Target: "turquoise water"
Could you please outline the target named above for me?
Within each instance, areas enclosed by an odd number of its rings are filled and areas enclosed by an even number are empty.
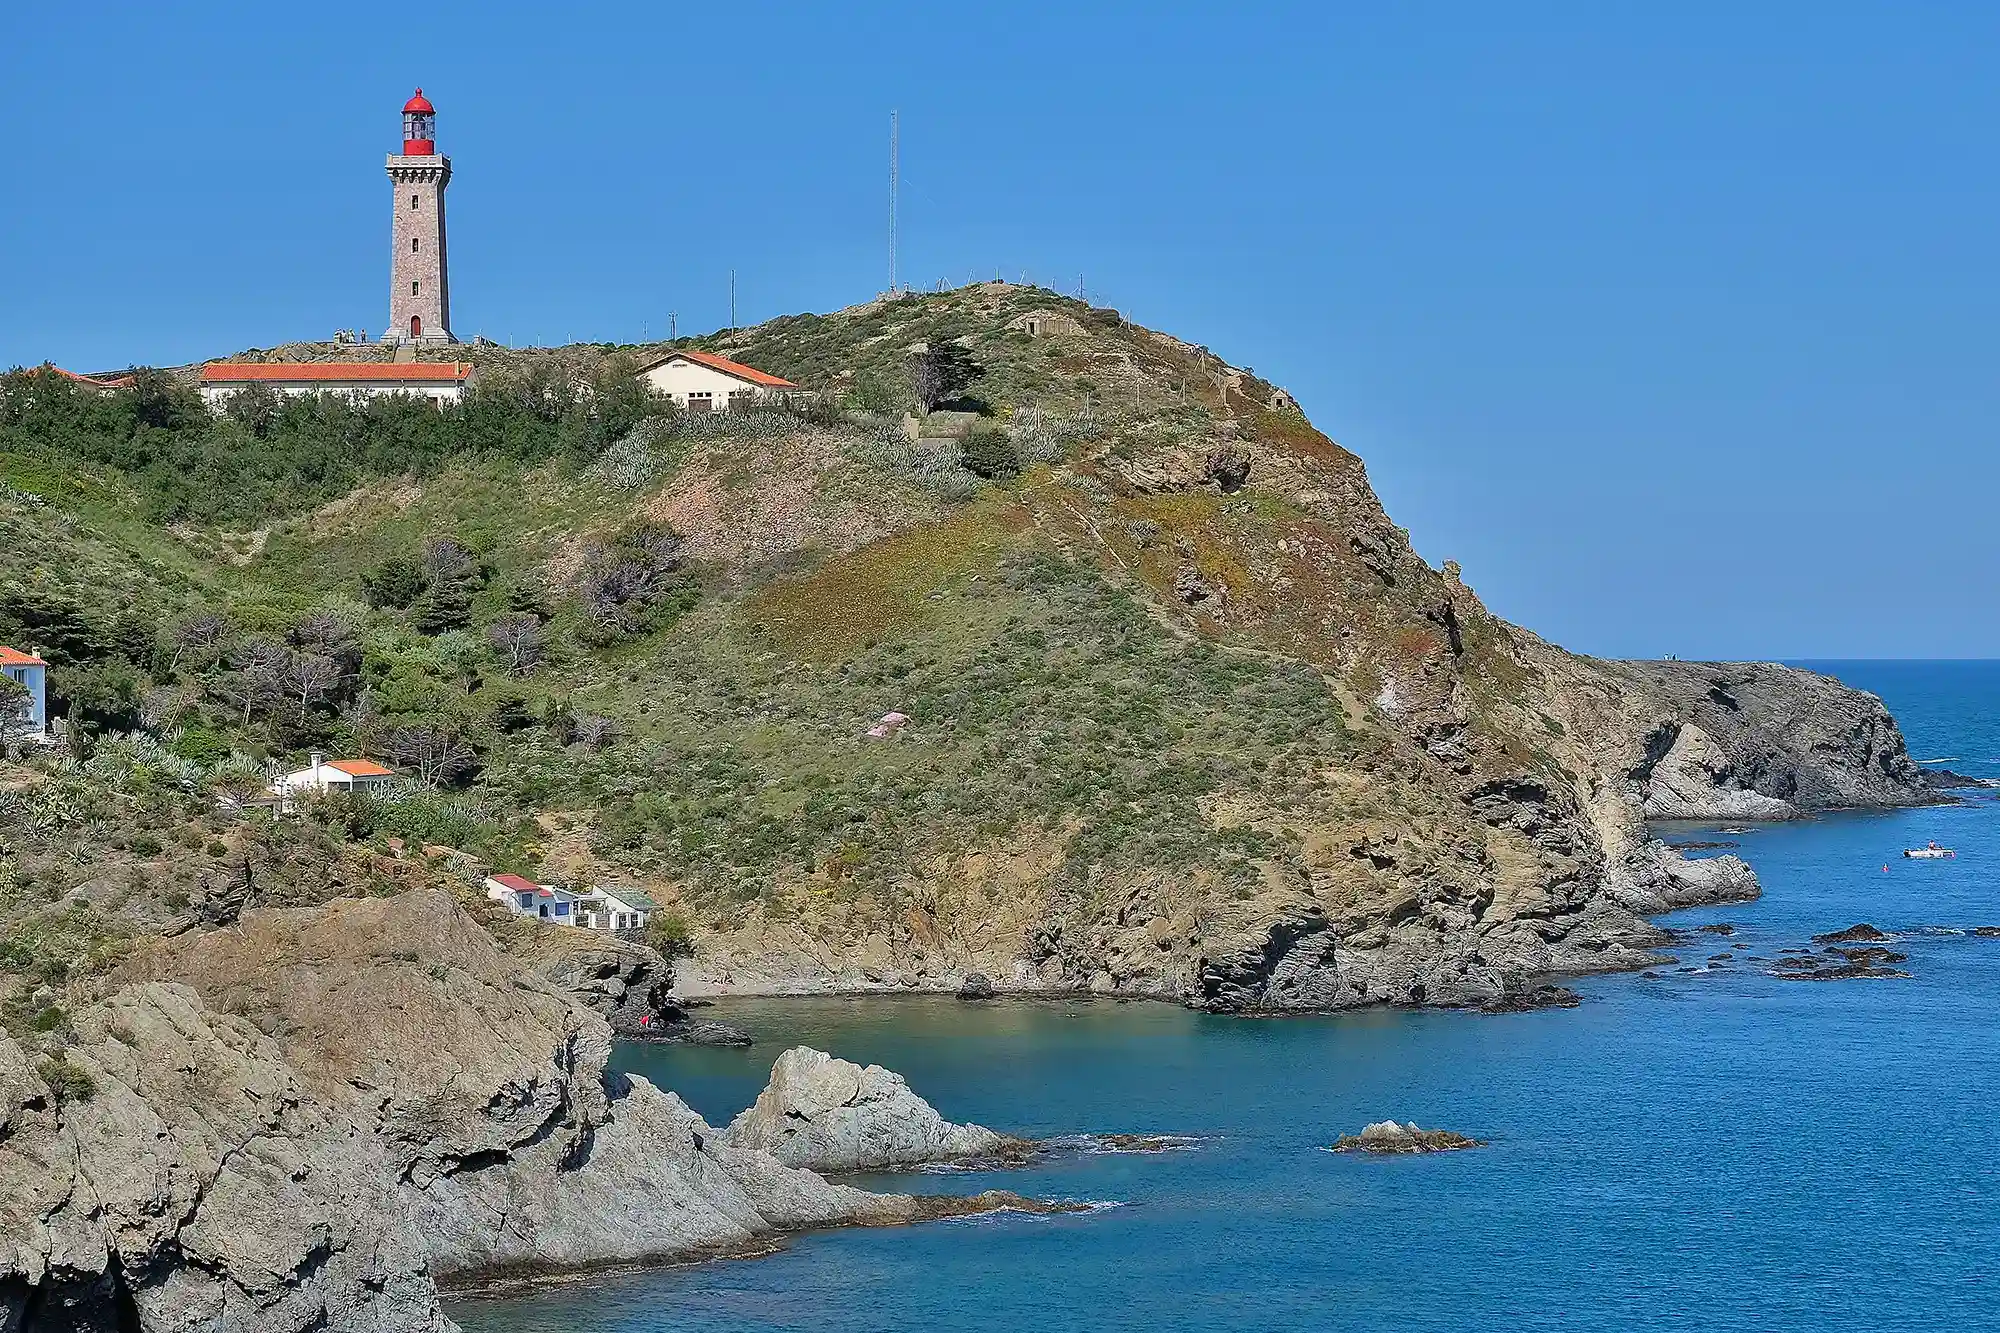
[[[1510,1016],[1391,1012],[1268,1021],[1211,1018],[1156,1004],[1052,1002],[965,1006],[949,1000],[739,1001],[715,1011],[760,1036],[751,1052],[632,1049],[623,1058],[721,1124],[755,1096],[781,1046],[798,1040],[901,1071],[946,1114],[1033,1136],[1127,1129],[1201,1136],[1195,1150],[1161,1156],[1071,1156],[1021,1172],[876,1178],[900,1188],[965,1191],[992,1186],[1123,1205],[1076,1218],[997,1217],[909,1229],[812,1233],[774,1257],[595,1279],[517,1300],[460,1303],[452,1313],[476,1333],[624,1333],[1006,1329],[1116,1333],[1125,1330],[1635,1330],[1702,1324],[1761,1329],[1961,1330],[1993,1326],[2000,1242],[2000,1180],[1991,1128],[2000,1093],[2000,942],[1944,930],[2000,922],[2000,819],[1985,796],[1965,807],[1831,817],[1740,837],[1766,888],[1760,902],[1679,914],[1670,925],[1733,921],[1739,934],[1682,948],[1688,967],[1728,949],[1739,959],[1697,972],[1588,979],[1580,1009]],[[1959,771],[2000,776],[2000,664],[1815,663],[1889,699],[1920,758],[1958,756]],[[1742,961],[1861,920],[1904,933],[1911,980],[1780,982]],[[1338,1134],[1387,1115],[1490,1137],[1486,1150],[1422,1158],[1365,1161],[1321,1151]],[[1960,849],[1957,862],[1902,862],[1896,850],[1932,838]]]

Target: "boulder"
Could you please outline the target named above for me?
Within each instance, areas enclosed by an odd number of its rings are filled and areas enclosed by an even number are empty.
[[[1814,943],[1825,944],[1876,943],[1891,940],[1893,936],[1867,923],[1859,923],[1843,930],[1812,936]]]
[[[957,999],[973,1001],[993,999],[996,995],[996,990],[991,980],[985,974],[976,972],[965,976],[957,989]]]
[[[780,1055],[764,1093],[729,1125],[728,1140],[733,1147],[764,1150],[786,1165],[825,1171],[848,1171],[911,1166],[1006,1154],[1023,1143],[981,1126],[948,1122],[897,1074],[878,1066],[861,1066],[802,1045]]]

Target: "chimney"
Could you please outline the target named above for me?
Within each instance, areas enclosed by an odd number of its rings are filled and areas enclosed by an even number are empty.
[[[311,769],[317,770],[324,766],[326,758],[324,751],[313,750],[309,757]]]
[[[42,646],[38,644],[30,646],[29,655],[46,662],[47,659]]]

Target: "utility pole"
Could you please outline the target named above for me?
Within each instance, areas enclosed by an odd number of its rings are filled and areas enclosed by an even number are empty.
[[[892,109],[891,115],[888,240],[889,293],[893,296],[897,291],[898,196],[899,190],[899,113]]]
[[[729,325],[732,331],[737,328],[736,279],[735,271],[733,267],[729,272],[729,294],[730,316]]]
[[[670,341],[677,341],[677,312],[670,312],[669,316],[670,322]]]

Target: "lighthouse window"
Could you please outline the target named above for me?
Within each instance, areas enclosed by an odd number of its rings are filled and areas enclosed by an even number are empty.
[[[420,196],[414,193],[411,197],[411,204],[410,206],[412,210],[417,210],[420,205]]]
[[[411,295],[416,297],[419,293],[419,288],[420,284],[419,280],[413,280],[411,286]]]
[[[420,238],[416,237],[411,237],[412,243],[411,248],[413,253],[418,252],[420,248]]]

